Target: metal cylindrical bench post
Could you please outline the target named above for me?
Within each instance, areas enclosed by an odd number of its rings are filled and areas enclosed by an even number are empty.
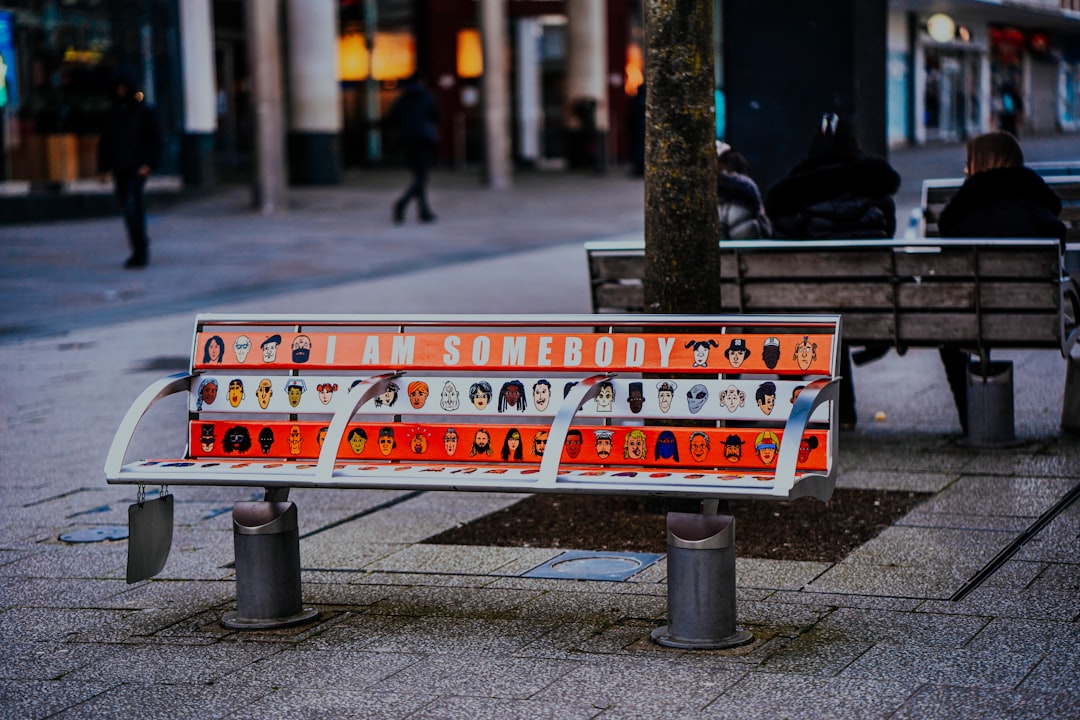
[[[301,591],[298,523],[296,506],[291,502],[248,501],[234,503],[233,518],[237,596],[237,610],[224,616],[221,623],[229,629],[267,629],[294,625],[314,619],[319,614],[314,608],[303,608]]]
[[[662,646],[685,649],[718,649],[734,647],[752,642],[753,634],[736,628],[734,518],[729,516],[671,512],[667,514],[668,625],[654,630],[651,638]]]
[[[979,363],[970,363],[967,372],[967,409],[968,425],[967,444],[977,447],[1004,447],[1016,444],[1014,423],[1013,366],[1011,362],[994,361],[989,363],[988,372],[985,376]]]

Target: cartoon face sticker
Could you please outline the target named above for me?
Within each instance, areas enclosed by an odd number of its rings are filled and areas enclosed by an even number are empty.
[[[410,445],[411,449],[414,454],[421,455],[427,451],[428,445],[428,438],[423,434],[418,432],[412,437]]]
[[[546,412],[551,396],[551,385],[549,381],[545,379],[539,379],[533,386],[532,391],[534,406],[535,409],[542,412]]]
[[[380,452],[385,456],[389,456],[396,447],[396,440],[394,435],[394,431],[392,427],[385,426],[379,429],[377,441]]]
[[[266,338],[261,344],[261,349],[264,363],[272,363],[276,361],[277,349],[282,341],[280,334],[275,334]]]
[[[537,457],[543,457],[544,452],[546,449],[549,433],[546,431],[541,430],[534,433],[532,441],[533,443],[533,454]]]
[[[244,389],[242,380],[235,378],[229,382],[228,389],[228,398],[229,402],[232,407],[238,407],[239,404],[244,397]]]
[[[419,409],[423,408],[429,396],[430,392],[428,384],[423,381],[413,381],[408,384],[407,388],[407,392],[410,404],[415,409]]]
[[[747,346],[744,339],[738,338],[732,338],[724,354],[732,368],[739,368],[745,360],[752,354]]]
[[[219,335],[212,335],[205,343],[202,361],[204,364],[209,363],[222,363],[224,358],[225,350],[224,340]]]
[[[500,389],[498,401],[498,412],[506,412],[507,408],[512,408],[522,412],[526,410],[527,406],[525,389],[523,383],[518,380],[512,380],[504,383]]]
[[[731,434],[725,439],[723,452],[726,460],[731,463],[736,463],[741,460],[742,446],[743,442],[740,436],[735,434]]]
[[[222,449],[227,453],[244,453],[251,449],[252,445],[250,434],[247,428],[243,426],[233,426],[227,430],[222,439]]]
[[[643,392],[643,383],[635,381],[629,384],[627,402],[632,413],[639,414],[643,407],[645,400]]]
[[[679,457],[678,448],[675,435],[671,430],[664,430],[658,435],[654,452],[654,458],[658,460],[663,459],[670,459],[679,462]]]
[[[763,343],[762,358],[764,363],[770,369],[774,369],[779,361],[781,353],[779,338],[773,337],[768,337]]]
[[[293,363],[302,364],[308,362],[312,347],[312,342],[309,336],[305,335],[298,335],[292,342],[291,347]]]
[[[709,454],[710,448],[710,440],[708,435],[700,431],[695,431],[690,435],[689,448],[690,454],[692,459],[697,462],[704,462]]]
[[[583,443],[583,439],[581,431],[572,429],[567,432],[565,442],[565,446],[568,457],[575,459],[579,456]]]
[[[670,409],[674,394],[678,387],[676,383],[671,381],[661,381],[657,383],[658,402],[661,412],[668,413]]]
[[[216,379],[212,378],[206,378],[200,382],[196,404],[196,410],[201,412],[203,404],[207,405],[211,405],[215,402],[218,392],[218,383]]]
[[[523,460],[523,452],[520,431],[515,428],[511,428],[507,431],[501,451],[501,456],[504,461],[519,461]]]
[[[478,429],[474,435],[472,446],[470,450],[470,456],[484,455],[489,456],[493,454],[493,449],[490,440],[490,433],[484,429]]]
[[[707,340],[691,340],[686,343],[684,347],[693,349],[694,358],[693,367],[708,367],[708,359],[711,348],[718,347],[718,343],[712,338]]]
[[[806,386],[800,385],[793,388],[792,395],[790,400],[791,404],[794,404],[799,395]]]
[[[595,398],[596,407],[596,411],[608,413],[612,412],[615,397],[614,388],[610,381],[604,381],[599,384],[599,390]]]
[[[214,426],[211,424],[203,424],[201,428],[200,446],[203,452],[206,453],[213,452],[215,440]]]
[[[808,370],[817,359],[816,352],[817,344],[809,341],[808,336],[804,336],[803,340],[796,344],[794,355],[794,359],[797,365],[803,370]]]
[[[741,391],[734,385],[730,385],[720,393],[720,404],[730,412],[733,413],[739,408],[744,406],[745,402],[745,393]]]
[[[388,382],[384,391],[376,397],[374,401],[377,408],[383,406],[392,407],[397,399],[399,391],[399,387],[394,381]]]
[[[265,427],[260,430],[258,437],[258,443],[263,454],[269,454],[275,439],[273,431],[270,427]]]
[[[440,407],[445,411],[449,412],[456,411],[460,406],[459,393],[455,385],[451,381],[446,381],[441,392],[440,399]]]
[[[451,427],[445,431],[443,438],[444,449],[447,455],[452,457],[456,452],[458,445],[458,434],[455,428]]]
[[[686,394],[687,396],[688,408],[691,413],[695,414],[699,412],[705,404],[708,398],[708,390],[706,386],[702,384],[695,384]]]
[[[597,456],[602,459],[608,458],[611,453],[613,445],[612,438],[614,433],[609,430],[599,430],[594,432],[595,438],[594,445]]]
[[[316,439],[317,443],[320,448],[323,446],[328,430],[328,426],[320,427],[317,432]]]
[[[771,431],[763,431],[756,436],[755,441],[755,451],[762,463],[769,466],[775,460],[779,445],[779,440],[777,435]]]
[[[470,386],[469,397],[475,408],[482,411],[488,406],[493,392],[491,385],[485,381],[480,381]]]
[[[629,459],[645,459],[647,452],[647,438],[643,430],[638,429],[634,429],[627,434],[624,443],[624,458]]]
[[[293,425],[290,429],[287,439],[290,449],[290,454],[295,455],[301,454],[302,448],[302,440],[303,440],[300,427],[297,425]]]
[[[261,408],[265,409],[267,408],[273,393],[271,380],[268,378],[264,378],[258,383],[256,391],[256,398]]]
[[[286,382],[286,390],[290,406],[297,407],[301,401],[302,395],[306,390],[306,386],[305,381],[301,378],[292,378]]]
[[[760,384],[757,389],[755,395],[756,402],[760,410],[766,415],[770,415],[775,406],[776,394],[776,387],[774,382],[767,381]]]
[[[321,383],[317,385],[317,392],[320,402],[325,405],[329,404],[333,398],[333,394],[338,390],[338,385],[335,383]]]
[[[238,363],[244,363],[251,349],[251,341],[249,337],[245,335],[241,335],[233,340],[233,350]]]
[[[798,455],[798,461],[801,463],[807,461],[811,452],[818,447],[819,443],[818,438],[814,436],[808,436],[801,439]]]
[[[347,440],[351,449],[354,454],[358,455],[362,454],[365,448],[368,437],[366,431],[362,428],[358,427],[351,430],[347,435]]]

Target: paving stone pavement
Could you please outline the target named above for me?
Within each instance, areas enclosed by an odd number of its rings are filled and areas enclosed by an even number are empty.
[[[860,430],[842,435],[840,486],[927,492],[929,499],[836,564],[738,559],[738,622],[756,637],[752,645],[729,651],[694,652],[659,648],[648,634],[666,621],[664,560],[623,582],[549,580],[522,577],[561,549],[429,546],[423,538],[513,503],[517,495],[297,490],[305,602],[321,610],[318,622],[279,631],[232,632],[218,622],[235,605],[230,507],[250,490],[176,487],[176,534],[164,572],[151,581],[125,585],[126,541],[72,544],[59,539],[73,531],[124,525],[133,489],[105,485],[101,466],[122,412],[147,384],[186,362],[194,311],[307,312],[585,312],[589,303],[582,240],[641,231],[641,184],[623,176],[528,175],[504,194],[483,190],[468,173],[436,173],[433,192],[439,223],[393,227],[388,207],[404,175],[380,171],[323,192],[294,191],[291,210],[268,218],[246,211],[245,189],[234,188],[158,210],[150,221],[157,251],[145,273],[123,273],[118,219],[2,228],[0,300],[0,643],[0,718],[270,718],[1070,718],[1080,716],[1080,506],[1069,506],[961,602],[951,595],[1080,480],[1080,439],[1058,429],[1065,361],[1053,352],[1002,352],[1015,366],[1017,448],[983,451],[963,446],[938,354],[914,349],[856,369]],[[173,447],[186,416],[181,402],[165,403],[142,424],[132,456]],[[909,175],[937,176],[955,165],[956,147],[895,156]]]

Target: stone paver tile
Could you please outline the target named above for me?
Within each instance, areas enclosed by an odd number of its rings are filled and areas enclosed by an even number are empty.
[[[996,691],[978,688],[929,685],[919,689],[892,717],[896,720],[954,720],[958,718],[1008,718],[1012,720],[1034,720],[1054,718],[1075,718],[1080,708],[1075,699],[1049,693]]]
[[[1021,589],[983,585],[975,589],[960,601],[930,600],[920,607],[921,611],[949,614],[964,614],[998,616],[1030,619],[1071,621],[1080,616],[1080,594],[1070,590],[1046,590],[1044,585],[1036,589]]]
[[[836,487],[876,490],[886,490],[898,492],[933,493],[940,492],[960,476],[955,473],[929,472],[916,472],[889,470],[866,470],[858,468],[845,468],[838,477]]]
[[[867,595],[907,598],[932,598],[947,599],[976,571],[977,567],[954,567],[953,563],[912,567],[843,562],[835,565],[804,588],[807,594],[817,593]]]
[[[872,643],[884,643],[925,647],[963,647],[988,624],[988,618],[981,617],[934,614],[923,612],[893,612],[880,610],[842,609],[830,613],[814,630],[821,630]]]
[[[393,720],[424,717],[415,713],[433,702],[434,697],[416,694],[380,693],[337,688],[285,687],[265,695],[245,705],[228,715],[228,720],[266,720],[270,718],[292,718],[310,720]],[[456,717],[442,714],[443,718]]]
[[[1070,591],[1080,594],[1080,564],[1051,563],[1047,565],[1030,586],[1032,590],[1053,590]],[[1076,557],[1078,563],[1080,563],[1080,557]]]
[[[468,718],[472,720],[587,720],[598,716],[602,711],[596,708],[588,708],[573,704],[543,702],[531,700],[520,700],[451,696],[444,696],[437,699],[409,716],[409,720],[445,720],[449,718]]]
[[[1035,651],[1046,653],[1075,652],[1080,646],[1080,625],[1074,622],[1068,622],[997,617],[990,621],[972,640],[968,645],[968,649],[982,651],[1031,652]]]
[[[184,610],[195,612],[227,602],[235,602],[236,594],[235,581],[229,580],[207,581],[176,581],[152,579],[132,586],[114,586],[115,589],[126,588],[115,594],[99,606],[136,610],[157,609]]]
[[[393,571],[486,574],[492,574],[515,561],[523,554],[530,553],[527,549],[447,545],[425,545],[421,544],[404,547],[399,551],[369,564],[365,569],[372,571]]]
[[[528,613],[525,609],[530,601],[540,596],[540,592],[535,591],[480,588],[454,588],[426,586],[405,589],[373,604],[365,609],[372,614],[416,616],[512,618]]]
[[[543,689],[559,681],[579,666],[581,661],[529,658],[439,655],[432,655],[406,667],[372,686],[375,691],[392,693],[401,692],[464,695],[508,699],[532,699]]]
[[[977,570],[1013,539],[1014,534],[989,530],[960,530],[948,528],[924,528],[892,526],[854,550],[844,559],[844,564],[866,563],[884,565],[907,565],[911,566],[952,564],[965,566]]]
[[[877,644],[840,673],[840,677],[904,681],[921,684],[932,683],[1006,690],[1015,688],[1039,661],[1042,656],[1038,653],[1011,653],[975,651],[952,648],[918,647],[903,645]]]
[[[777,675],[765,672],[753,672],[725,692],[707,709],[707,717],[713,717],[752,720],[774,720],[781,717],[790,720],[819,720],[823,718],[842,718],[854,720],[886,717],[908,697],[914,688],[910,683],[890,680],[880,681],[793,675]]]
[[[109,689],[55,716],[63,720],[74,720],[78,718],[166,718],[178,720],[197,720],[229,717],[232,712],[270,693],[272,688],[265,684],[242,688],[196,683],[125,683]]]
[[[5,641],[3,648],[4,662],[0,664],[0,677],[10,680],[55,680],[81,667],[91,664],[109,652],[107,647],[98,645],[78,643],[28,642]],[[18,635],[8,635],[10,639]]]
[[[1077,670],[1080,665],[1080,648],[1073,646],[1047,653],[1040,663],[1020,685],[1018,689],[1042,692],[1057,693],[1068,691],[1076,695],[1076,700],[1080,703],[1080,691],[1077,680],[1080,675]]]
[[[809,676],[814,675],[835,677],[872,647],[872,643],[855,637],[851,637],[839,632],[812,629],[778,646],[760,666],[761,671],[772,673]]]
[[[1036,518],[1067,493],[1075,481],[1052,477],[991,477],[965,476],[937,495],[923,503],[920,510],[933,513],[966,513],[989,517],[1004,516]]]
[[[548,624],[536,625],[521,620],[460,618],[454,617],[435,617],[427,616],[416,622],[387,626],[376,642],[369,645],[368,649],[399,653],[430,654],[464,654],[477,653],[487,656],[503,655],[520,653],[523,647],[552,630],[554,626]]]
[[[0,607],[66,608],[92,606],[101,607],[106,599],[122,591],[125,585],[114,580],[95,580],[52,578],[0,577]]]
[[[305,651],[289,649],[242,666],[222,678],[222,683],[243,687],[251,684],[278,688],[297,687],[314,690],[331,689],[358,690],[369,689],[394,674],[424,661],[423,656],[396,652],[386,653],[340,648]],[[401,692],[414,692],[403,688]]]
[[[647,641],[652,630],[661,625],[659,621],[626,620],[615,624],[560,623],[550,628],[548,632],[532,641],[515,654],[525,657],[539,657],[565,659],[581,659],[582,653],[593,654],[641,653],[643,641]],[[656,644],[648,649],[661,649]]]
[[[809,592],[805,591],[791,592],[780,591],[770,595],[769,599],[779,603],[798,604],[804,604],[832,608],[842,607],[889,610],[902,612],[914,609],[921,603],[922,599],[873,595],[847,594],[837,594],[822,592]]]
[[[658,717],[677,717],[700,711],[710,705],[717,697],[745,674],[746,669],[717,656],[700,656],[684,659],[679,654],[659,657],[612,658],[604,662],[594,661],[580,667],[538,693],[533,699],[545,701],[624,711],[651,712]]]
[[[832,563],[787,561],[766,559],[744,558],[736,558],[736,582],[742,588],[763,588],[785,590],[798,590],[830,567]]]
[[[667,607],[667,596],[603,593],[590,593],[551,591],[537,596],[519,608],[520,615],[534,622],[554,621],[565,622],[613,622],[626,618],[650,619],[660,617]]]
[[[221,643],[205,646],[171,645],[166,653],[159,646],[114,646],[94,664],[82,668],[70,674],[67,679],[76,680],[143,683],[154,684],[189,683],[199,684],[215,682],[240,668],[248,666],[267,656],[280,652],[280,647],[270,644],[248,642],[243,644],[237,643]]]
[[[70,682],[65,680],[7,680],[0,684],[0,716],[7,718],[33,719],[57,717],[57,713],[97,696],[108,690],[111,686],[105,683]]]
[[[80,640],[87,632],[94,632],[100,635],[108,635],[109,628],[122,621],[132,611],[54,608],[38,608],[16,607],[0,613],[0,638],[17,638],[22,641],[57,641]]]

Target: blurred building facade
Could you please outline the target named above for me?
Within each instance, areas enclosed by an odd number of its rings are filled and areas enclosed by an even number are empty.
[[[640,84],[645,53],[642,0],[0,0],[0,180],[5,194],[74,188],[93,177],[95,147],[113,73],[122,64],[138,72],[147,100],[158,108],[167,140],[162,174],[181,178],[192,188],[211,183],[216,173],[249,170],[254,160],[257,118],[279,114],[291,184],[338,183],[342,168],[369,166],[395,160],[392,132],[380,123],[402,79],[417,71],[426,77],[442,108],[439,163],[467,167],[481,162],[485,152],[481,12],[498,2],[505,18],[507,132],[514,162],[531,167],[596,167],[628,161],[629,102]],[[954,141],[999,126],[1007,105],[1019,104],[1019,133],[1080,132],[1080,0],[881,0],[887,17],[883,34],[866,42],[885,45],[883,83],[885,134],[889,146]],[[730,27],[737,0],[713,0],[717,16],[718,100],[723,101],[736,58],[724,54],[734,33],[766,42],[770,29]],[[281,93],[276,105],[254,95],[252,67],[279,62]],[[279,18],[277,34],[254,42],[251,27],[270,6]],[[720,134],[743,109],[729,102],[718,125]],[[776,15],[806,4],[775,0]]]

